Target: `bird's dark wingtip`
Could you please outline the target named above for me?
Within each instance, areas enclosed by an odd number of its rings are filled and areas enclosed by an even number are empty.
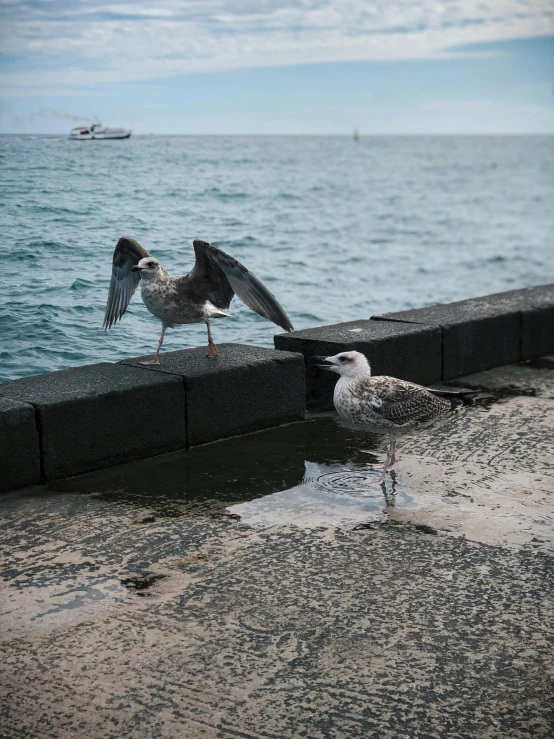
[[[106,317],[103,322],[102,327],[106,331],[110,329],[116,324],[118,320],[122,320],[116,316],[112,316],[114,317]]]
[[[283,315],[281,320],[270,318],[274,323],[286,332],[292,332],[295,330],[290,320],[283,310]]]
[[[464,406],[471,406],[475,405],[476,398],[480,395],[480,391],[479,390],[475,391],[468,391],[460,392],[459,396]]]

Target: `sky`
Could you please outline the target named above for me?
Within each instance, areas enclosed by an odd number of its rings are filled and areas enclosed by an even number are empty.
[[[363,134],[449,134],[554,133],[554,4],[549,0],[276,0],[135,0],[2,0],[0,7],[0,133],[66,133],[79,120],[97,116],[107,125],[131,127],[135,133],[190,134],[350,134],[355,127]]]

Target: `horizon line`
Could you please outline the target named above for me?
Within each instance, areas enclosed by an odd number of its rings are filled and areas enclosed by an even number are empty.
[[[377,137],[381,138],[422,137],[428,136],[441,137],[465,136],[469,137],[490,136],[500,137],[517,136],[554,136],[554,128],[553,130],[540,132],[534,131],[492,132],[432,132],[386,132],[358,133],[360,139]],[[147,137],[151,136],[168,137],[291,137],[324,137],[353,138],[354,129],[350,132],[334,133],[308,132],[296,133],[251,133],[247,132],[241,133],[160,133],[154,132],[132,133],[132,137]],[[41,136],[62,137],[68,135],[64,133],[12,131],[6,132],[0,131],[0,136]]]

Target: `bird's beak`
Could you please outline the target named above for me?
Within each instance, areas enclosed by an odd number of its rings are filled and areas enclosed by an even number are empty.
[[[319,356],[312,356],[309,361],[314,364],[318,367],[332,371],[333,371],[337,364],[329,357]]]
[[[135,265],[131,267],[130,271],[133,272],[139,272],[139,273],[144,269],[137,265]]]

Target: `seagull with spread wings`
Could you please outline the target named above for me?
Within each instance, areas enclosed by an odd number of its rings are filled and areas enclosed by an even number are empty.
[[[320,367],[339,374],[340,378],[335,386],[333,399],[335,407],[340,416],[351,423],[365,427],[369,432],[389,435],[389,446],[384,466],[374,466],[382,474],[375,482],[380,483],[385,479],[387,471],[393,470],[396,460],[396,440],[398,435],[429,427],[454,415],[461,406],[472,405],[479,392],[465,391],[436,390],[390,376],[372,376],[368,360],[362,353],[355,351],[346,351],[330,357],[314,356],[312,360],[319,363]]]
[[[162,330],[154,359],[141,364],[159,365],[159,355],[166,329],[183,324],[205,322],[208,330],[208,357],[217,358],[218,351],[211,334],[210,319],[228,316],[227,311],[235,294],[251,309],[287,331],[293,331],[293,326],[280,304],[264,285],[238,261],[215,246],[202,240],[195,240],[193,244],[196,260],[193,268],[186,276],[172,277],[155,258],[135,240],[129,237],[121,237],[114,250],[111,279],[103,326],[107,330],[123,316],[137,287],[141,283],[141,297],[148,310],[162,322]]]

